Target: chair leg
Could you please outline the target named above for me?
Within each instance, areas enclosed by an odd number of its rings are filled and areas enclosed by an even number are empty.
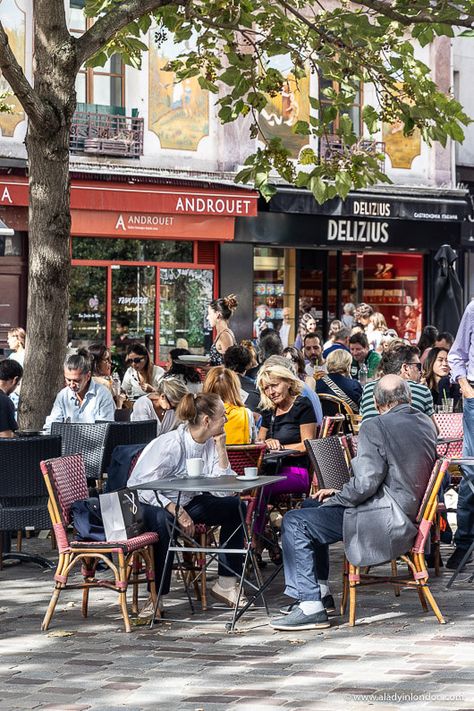
[[[346,613],[348,597],[348,592],[349,584],[348,579],[349,565],[347,560],[344,555],[343,566],[342,594],[341,601],[340,613],[342,616]]]
[[[52,618],[62,589],[66,587],[67,582],[62,583],[56,582],[52,595],[41,626],[41,631],[46,631],[49,627],[50,622]],[[60,554],[56,571],[56,575],[61,575],[66,568],[69,562],[70,556],[69,554]]]
[[[430,588],[425,583],[420,586],[423,592],[426,599],[429,603],[437,619],[440,624],[445,624],[446,622],[432,594]]]
[[[203,556],[200,574],[201,596],[200,595],[201,602],[201,606],[203,611],[207,611],[207,585],[206,554],[201,554]],[[201,538],[200,543],[201,547],[206,547],[208,540],[208,533],[202,533],[200,537]]]
[[[397,577],[398,573],[397,566],[397,561],[398,560],[395,559],[391,560],[391,572],[393,577]],[[394,585],[394,592],[396,597],[400,597],[400,588],[398,585]]]
[[[89,590],[89,588],[88,587],[84,587],[83,589],[82,602],[82,616],[87,619],[88,613]]]
[[[131,560],[131,566],[132,588],[132,614],[137,616],[138,612],[138,581],[141,564],[141,559],[138,553],[133,553]]]
[[[17,530],[17,542],[16,549],[17,547],[17,552],[22,552],[22,539],[23,533],[21,529]]]
[[[126,594],[128,581],[124,555],[122,550],[118,554],[118,569],[119,577],[116,582],[119,590],[119,602],[126,632],[131,632],[131,626],[128,612]]]
[[[358,567],[349,564],[349,626],[355,626],[356,614],[356,606],[357,584],[355,578],[359,576],[360,572]]]

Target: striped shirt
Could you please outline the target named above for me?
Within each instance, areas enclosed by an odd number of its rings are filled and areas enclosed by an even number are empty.
[[[434,411],[432,394],[426,385],[409,380],[407,382],[410,388],[412,395],[412,406],[416,409],[424,413],[429,416],[433,415]],[[370,381],[364,387],[360,405],[360,412],[363,421],[376,416],[379,414],[376,408],[373,395],[374,388],[377,381]]]

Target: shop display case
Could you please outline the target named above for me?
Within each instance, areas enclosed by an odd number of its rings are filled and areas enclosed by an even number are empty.
[[[283,321],[283,311],[285,303],[285,265],[283,249],[263,248],[256,248],[254,256],[254,292],[253,296],[254,314],[254,338],[259,336],[255,331],[257,327],[261,330],[265,327],[273,327],[278,331]]]

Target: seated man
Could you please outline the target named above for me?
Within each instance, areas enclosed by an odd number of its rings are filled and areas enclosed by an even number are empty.
[[[381,357],[376,351],[370,349],[367,337],[364,333],[354,333],[349,339],[349,347],[353,359],[351,371],[351,377],[355,379],[360,379],[360,370],[362,365],[365,364],[367,371],[366,379],[371,379],[375,377],[380,363]]]
[[[280,630],[315,629],[329,627],[327,609],[334,610],[334,603],[328,587],[329,565],[328,544],[343,540],[347,559],[355,566],[373,566],[396,558],[409,550],[416,534],[415,520],[436,456],[436,431],[430,418],[411,407],[411,394],[408,384],[397,375],[386,375],[376,383],[374,394],[377,409],[381,416],[371,419],[360,429],[358,455],[352,462],[353,478],[338,492],[331,489],[321,489],[315,496],[316,501],[309,500],[307,507],[289,512],[284,516],[282,530],[283,556],[286,586],[285,593],[297,601],[285,611],[286,615],[272,620],[270,624]]]
[[[9,396],[14,392],[20,381],[23,374],[23,367],[16,361],[11,359],[7,359],[0,362],[0,438],[9,438],[14,437],[14,434],[18,427],[15,417],[15,408],[13,403]]]
[[[50,414],[46,419],[44,429],[49,433],[52,422],[93,423],[99,420],[114,421],[115,404],[111,392],[104,386],[97,383],[91,379],[91,361],[87,354],[81,352],[77,354],[68,356],[64,363],[64,378],[67,385],[57,395]]]

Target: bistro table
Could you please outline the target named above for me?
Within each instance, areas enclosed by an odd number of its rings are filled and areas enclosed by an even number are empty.
[[[223,549],[227,553],[244,555],[242,574],[240,579],[238,601],[242,595],[244,581],[253,589],[253,593],[245,605],[240,608],[236,605],[231,622],[226,625],[226,629],[233,631],[237,622],[258,597],[262,598],[267,614],[269,614],[267,603],[263,594],[280,570],[281,566],[263,583],[252,548],[252,538],[255,516],[255,512],[259,510],[263,492],[265,486],[283,480],[285,476],[260,476],[254,479],[247,479],[233,475],[218,477],[187,477],[157,480],[128,487],[132,490],[150,490],[154,492],[159,506],[161,503],[158,495],[159,491],[173,491],[178,493],[174,516],[168,525],[170,536],[164,567],[161,577],[154,612],[150,624],[152,628],[156,614],[164,581],[164,572],[171,554],[176,553],[179,568],[182,564],[178,556],[183,553],[204,553],[210,555],[213,561]],[[226,540],[217,547],[202,547],[192,538],[184,534],[179,527],[177,518],[182,494],[186,492],[241,494],[253,490],[258,490],[258,503],[254,509],[249,529],[247,526],[245,516],[239,506],[240,526],[244,533],[244,547],[240,549],[232,548],[225,548]],[[255,575],[256,584],[249,581],[245,574],[249,564]],[[185,540],[185,545],[179,545],[177,539],[178,535]],[[186,592],[190,601],[188,589],[185,581]]]

